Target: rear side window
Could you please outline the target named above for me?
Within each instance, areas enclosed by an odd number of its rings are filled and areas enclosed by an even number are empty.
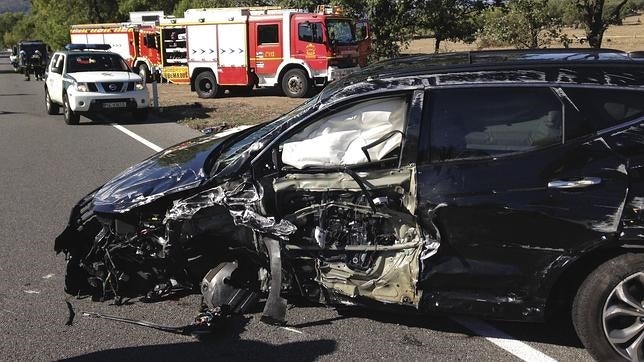
[[[431,161],[441,161],[500,155],[528,151],[547,146],[562,143],[562,128],[563,106],[554,93],[548,88],[467,88],[434,90],[429,93],[430,104],[429,157]],[[427,161],[427,154],[422,156]]]
[[[279,43],[279,33],[277,24],[273,24],[269,25],[258,25],[257,29],[258,33],[258,45],[265,44],[272,44]]]
[[[644,116],[644,92],[640,91],[605,89],[579,88],[566,88],[564,91],[574,104],[581,112],[579,119],[573,120],[567,120],[566,129],[566,138],[569,139],[595,133],[604,129],[616,126],[622,123],[639,117]]]

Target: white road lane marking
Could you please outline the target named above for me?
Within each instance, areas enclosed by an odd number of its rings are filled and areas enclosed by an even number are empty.
[[[42,279],[49,279],[55,276],[55,274],[51,273],[49,274],[48,274],[42,277]]]
[[[151,142],[137,134],[126,128],[118,124],[114,123],[110,123],[110,125],[134,139],[138,141],[156,152],[161,152],[164,148],[161,147]],[[217,133],[215,138],[223,137],[236,132],[249,128],[251,126],[239,126]]]
[[[461,317],[451,317],[452,320],[469,330],[483,337],[490,342],[519,358],[525,361],[556,362],[556,360],[524,343],[515,339],[511,336],[500,330],[482,321],[476,319]]]
[[[25,290],[23,291],[27,294],[40,294],[40,291],[36,290]]]
[[[120,125],[115,123],[111,123],[111,125],[120,131],[150,148],[156,152],[160,152],[163,148],[151,142],[135,133]]]

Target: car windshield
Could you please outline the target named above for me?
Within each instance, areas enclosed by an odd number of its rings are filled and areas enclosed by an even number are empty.
[[[120,56],[116,54],[94,53],[86,54],[70,54],[68,57],[68,73],[79,72],[106,71],[129,71],[129,68]]]
[[[329,19],[326,23],[328,35],[329,40],[334,41],[339,44],[352,44],[356,43],[356,39],[355,32],[353,24],[350,20],[346,19]]]

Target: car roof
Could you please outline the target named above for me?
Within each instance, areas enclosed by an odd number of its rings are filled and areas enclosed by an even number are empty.
[[[322,103],[333,102],[340,98],[353,96],[357,93],[379,92],[384,89],[402,89],[422,86],[459,85],[463,86],[499,83],[514,84],[531,82],[542,83],[589,84],[620,86],[644,86],[644,52],[626,52],[610,49],[532,49],[528,50],[496,50],[446,53],[426,55],[410,55],[378,62],[368,66],[359,71],[332,83],[323,90],[320,99]]]
[[[480,70],[504,68],[515,68],[519,66],[526,68],[542,65],[552,66],[557,65],[573,66],[578,65],[599,65],[608,66],[615,65],[636,64],[644,66],[644,52],[635,52],[629,53],[612,49],[531,49],[529,50],[498,50],[459,52],[425,55],[411,55],[375,63],[370,67],[365,68],[365,71],[371,71],[373,76],[403,76],[421,73],[432,73],[437,71],[446,72],[452,72],[462,70]]]

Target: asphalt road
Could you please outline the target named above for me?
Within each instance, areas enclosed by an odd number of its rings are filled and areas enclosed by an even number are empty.
[[[83,117],[79,126],[66,126],[61,115],[49,116],[44,111],[43,82],[27,81],[10,70],[6,55],[1,55],[0,63],[0,360],[53,360],[64,359],[121,360],[359,360],[466,360],[470,361],[551,360],[570,361],[591,359],[570,329],[547,325],[491,322],[448,316],[408,316],[376,311],[349,310],[340,312],[332,308],[297,306],[288,310],[288,329],[261,324],[259,311],[231,320],[221,327],[220,333],[201,340],[110,321],[77,316],[72,327],[65,325],[68,315],[63,289],[64,257],[53,253],[53,240],[65,226],[70,209],[78,199],[128,166],[153,154],[153,150],[114,127],[109,122],[122,124],[131,131],[163,148],[197,135],[196,131],[168,122],[122,123],[130,118],[123,115],[112,115],[109,121],[95,122]],[[134,300],[123,306],[72,299],[76,311],[94,311],[174,325],[188,324],[197,313],[200,296],[191,296],[182,299],[147,305]]]

